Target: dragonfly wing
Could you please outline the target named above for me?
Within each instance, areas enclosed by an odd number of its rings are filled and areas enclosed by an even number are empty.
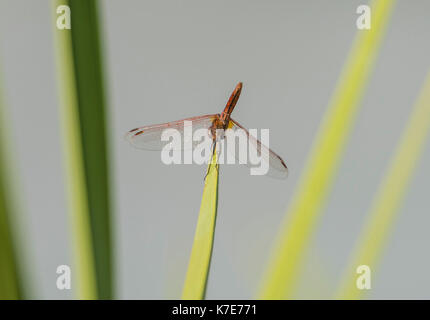
[[[249,133],[247,129],[246,129],[236,121],[230,118],[230,122],[227,129],[232,129],[233,131],[242,130],[247,138],[248,152],[247,162],[243,163],[249,167],[257,167],[249,161],[249,155],[251,151],[259,157],[261,157],[261,161],[268,161],[269,169],[267,175],[277,178],[283,179],[287,177],[288,173],[288,169],[285,163],[281,157],[264,145],[257,139]],[[241,160],[239,158],[238,146],[234,148],[234,155],[237,160]],[[264,154],[268,154],[268,157],[264,158]],[[227,141],[227,145],[231,142]],[[235,142],[235,146],[238,144]]]
[[[148,150],[161,150],[170,141],[162,141],[162,135],[165,129],[175,129],[180,134],[181,140],[181,144],[176,147],[172,145],[172,149],[181,149],[179,150],[193,148],[202,141],[193,141],[192,134],[198,129],[209,129],[214,121],[220,115],[214,114],[212,115],[207,115],[189,118],[161,124],[146,126],[134,129],[128,132],[126,135],[127,140],[136,148]],[[187,130],[192,128],[191,136],[186,134]],[[190,141],[192,143],[184,143],[184,140]],[[208,131],[209,136],[209,130]]]

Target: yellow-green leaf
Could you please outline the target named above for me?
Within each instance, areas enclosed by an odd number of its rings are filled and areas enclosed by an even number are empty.
[[[273,253],[264,277],[260,297],[266,299],[281,299],[292,297],[301,268],[304,254],[307,249],[335,177],[345,144],[349,135],[375,59],[393,8],[394,0],[376,0],[371,2],[372,17],[370,30],[359,30],[355,41],[338,83],[336,90],[314,142],[308,161],[296,192],[280,231]]]
[[[343,299],[359,299],[367,290],[361,290],[357,288],[356,283],[357,276],[356,269],[358,265],[368,265],[371,269],[373,273],[379,261],[385,245],[394,225],[398,210],[404,198],[409,184],[421,155],[430,130],[430,73],[429,73],[411,115],[406,128],[399,142],[396,152],[392,158],[391,163],[376,195],[368,216],[368,220],[361,234],[357,247],[345,272],[337,297]]]
[[[217,162],[217,156],[215,151],[209,165],[204,187],[200,210],[191,254],[182,296],[183,299],[191,299],[193,300],[204,299],[205,295],[207,282],[211,259],[214,237],[217,211],[218,191],[218,186],[219,166]]]

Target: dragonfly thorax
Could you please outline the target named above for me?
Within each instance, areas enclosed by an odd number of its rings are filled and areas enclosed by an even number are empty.
[[[227,127],[226,122],[219,117],[217,117],[213,122],[209,130],[211,137],[215,140],[222,139],[224,136],[224,131],[226,128]]]

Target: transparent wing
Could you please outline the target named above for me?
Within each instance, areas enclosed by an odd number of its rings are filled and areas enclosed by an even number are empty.
[[[211,115],[207,115],[189,118],[171,122],[141,127],[129,131],[126,135],[126,139],[136,148],[148,150],[160,150],[169,142],[161,140],[163,131],[167,129],[176,129],[179,133],[181,137],[181,145],[178,147],[173,147],[173,149],[189,149],[189,147],[194,148],[201,141],[193,141],[192,136],[185,135],[186,129],[192,129],[193,132],[198,129],[209,129],[215,119],[219,118],[219,114],[213,114]],[[191,143],[184,143],[184,140],[186,140]]]
[[[227,129],[232,129],[233,131],[242,130],[245,134],[247,142],[248,161],[242,164],[244,164],[251,168],[257,166],[254,164],[252,164],[249,157],[251,152],[261,158],[261,161],[268,162],[268,170],[267,175],[277,178],[283,179],[288,176],[288,169],[285,163],[281,157],[264,145],[258,140],[254,136],[250,135],[247,129],[246,129],[237,122],[230,118],[230,122]],[[234,151],[234,157],[239,161],[239,150],[237,140],[234,149],[229,149]],[[261,153],[269,155],[265,158],[264,156],[261,157]],[[231,143],[228,138],[226,140],[227,144]]]

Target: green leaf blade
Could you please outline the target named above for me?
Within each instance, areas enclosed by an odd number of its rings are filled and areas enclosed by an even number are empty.
[[[60,5],[68,5],[71,10],[71,30],[56,30],[60,87],[60,99],[63,105],[62,110],[64,145],[69,196],[69,209],[73,226],[74,254],[77,261],[80,290],[79,297],[89,299],[113,299],[113,271],[110,186],[109,157],[107,135],[107,105],[105,96],[103,63],[97,4],[96,0],[58,0],[54,2],[55,9]]]
[[[211,162],[209,165],[208,172],[206,177],[198,220],[191,254],[185,282],[182,295],[182,299],[197,300],[204,299],[205,297],[207,282],[210,266],[215,230],[217,210],[218,192],[219,164],[218,166],[216,153],[215,151]]]

